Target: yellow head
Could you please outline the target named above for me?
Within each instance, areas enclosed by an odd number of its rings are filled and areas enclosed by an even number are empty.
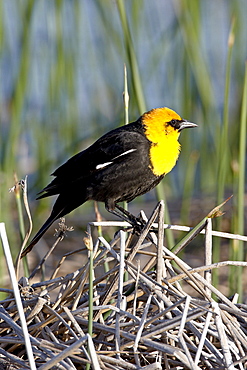
[[[147,138],[151,143],[150,154],[151,168],[154,174],[158,176],[163,175],[171,171],[171,170],[175,165],[179,155],[180,147],[178,140],[181,130],[185,128],[196,127],[197,125],[182,119],[176,112],[168,108],[157,108],[143,114],[142,119],[142,123],[145,129],[145,134]]]

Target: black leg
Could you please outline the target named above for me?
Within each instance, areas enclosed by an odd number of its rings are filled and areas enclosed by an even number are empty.
[[[107,211],[111,213],[125,221],[131,224],[135,231],[135,232],[140,233],[144,225],[143,221],[137,217],[136,217],[122,207],[117,204],[115,204],[115,209],[111,209],[107,207],[106,206]]]
[[[117,204],[115,206],[120,212],[121,215],[122,213],[131,224],[144,226],[143,222],[137,217],[132,214],[128,211],[126,210],[122,207]]]

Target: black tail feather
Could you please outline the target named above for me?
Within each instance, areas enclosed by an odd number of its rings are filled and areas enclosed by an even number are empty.
[[[22,251],[21,258],[22,258],[28,253],[32,250],[35,245],[47,230],[51,226],[54,221],[64,216],[69,213],[82,204],[88,199],[83,196],[74,198],[76,190],[76,194],[78,189],[72,190],[74,191],[64,193],[59,195],[53,207],[51,214],[44,224],[33,238],[29,244],[23,252]],[[82,189],[82,196],[84,193]],[[45,193],[44,196],[48,196]]]
[[[22,253],[21,255],[21,259],[22,258],[31,251],[36,244],[47,230],[52,224],[53,222],[59,218],[62,211],[57,215],[54,215],[53,211],[50,216],[44,224],[36,234],[33,238],[29,244]]]

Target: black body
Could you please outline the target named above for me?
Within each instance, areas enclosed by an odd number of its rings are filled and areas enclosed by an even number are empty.
[[[162,180],[163,176],[155,176],[152,171],[149,155],[151,143],[146,137],[144,133],[144,128],[140,119],[137,121],[110,131],[85,150],[75,155],[51,174],[56,177],[52,182],[41,191],[42,195],[38,199],[58,194],[59,195],[54,205],[51,215],[32,240],[29,245],[22,254],[22,257],[28,253],[54,221],[62,217],[89,200],[104,202],[107,210],[114,210],[116,203],[123,201],[129,202],[136,197],[145,193],[152,189]]]

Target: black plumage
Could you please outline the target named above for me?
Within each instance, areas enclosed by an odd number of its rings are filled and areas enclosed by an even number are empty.
[[[51,174],[56,178],[40,192],[40,196],[37,199],[59,194],[50,216],[31,241],[28,246],[22,254],[22,257],[28,253],[51,225],[56,220],[62,217],[89,200],[104,202],[106,209],[110,211],[114,210],[116,203],[124,201],[129,202],[139,195],[146,193],[157,185],[164,176],[155,176],[152,172],[150,166],[149,150],[151,143],[146,137],[141,122],[136,121],[125,126],[112,130],[100,138],[88,148],[72,157]]]
[[[62,217],[89,200],[104,202],[107,210],[113,212],[118,203],[122,201],[130,202],[134,198],[147,192],[153,188],[161,181],[165,174],[171,170],[175,164],[179,154],[180,145],[177,140],[182,129],[188,127],[195,127],[196,125],[181,119],[175,112],[168,108],[158,108],[145,113],[136,121],[127,125],[117,128],[105,134],[89,147],[83,151],[75,155],[53,172],[54,179],[40,193],[39,199],[58,194],[50,216],[31,241],[27,248],[22,252],[22,257],[28,253],[55,220]]]

